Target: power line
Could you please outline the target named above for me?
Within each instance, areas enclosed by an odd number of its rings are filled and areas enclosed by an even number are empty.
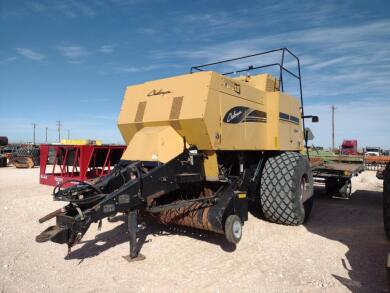
[[[333,104],[331,107],[332,111],[332,151],[336,150],[335,149],[335,121],[334,117],[335,119],[334,113],[336,108],[335,108]]]
[[[60,144],[61,140],[61,127],[62,125],[60,120],[58,120],[57,123],[58,137],[58,141]]]
[[[33,125],[33,145],[35,145],[35,136],[36,128],[37,124],[35,123],[31,124]]]

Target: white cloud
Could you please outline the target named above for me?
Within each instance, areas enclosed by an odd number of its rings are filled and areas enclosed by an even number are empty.
[[[102,45],[98,50],[99,52],[104,53],[112,53],[114,50],[115,46],[113,45]]]
[[[67,62],[71,64],[80,64],[83,62],[81,60],[75,59],[69,59]]]
[[[90,17],[95,16],[96,13],[94,9],[89,5],[88,5],[82,1],[79,1],[75,0],[77,1],[71,1],[71,2],[74,8],[75,6],[76,11],[85,16],[86,16]]]
[[[146,27],[143,27],[136,29],[136,32],[142,34],[156,34],[160,31],[158,29],[149,27],[150,28]]]
[[[79,46],[59,46],[58,49],[61,53],[64,56],[70,58],[79,58],[84,56],[88,54],[86,50],[83,47]]]
[[[62,45],[57,47],[57,48],[61,54],[62,55],[67,58],[68,62],[69,63],[74,64],[78,64],[82,63],[82,59],[88,55],[89,55],[89,53],[85,48],[81,46],[69,45]]]
[[[173,27],[172,26],[168,29],[170,34],[174,33],[180,35],[180,39],[184,39],[188,41],[192,41],[195,34],[197,42],[210,40],[216,36],[222,36],[230,34],[235,34],[236,32],[240,32],[245,29],[248,30],[252,27],[256,27],[257,22],[252,21],[248,15],[248,10],[244,9],[237,9],[233,12],[229,11],[222,11],[206,13],[195,13],[184,15],[178,15]]]
[[[153,64],[155,65],[144,66],[140,67],[131,65],[117,66],[106,67],[104,70],[101,70],[97,72],[100,75],[114,74],[129,73],[140,73],[145,72],[152,71],[159,68],[166,67],[173,67],[176,65],[162,64]]]
[[[59,1],[51,3],[49,6],[50,9],[53,10],[57,11],[65,17],[74,19],[80,17],[92,17],[96,15],[96,11],[92,5],[85,3],[88,1],[67,0],[69,1]]]
[[[138,2],[138,0],[110,0],[110,2],[111,2],[115,5],[122,7],[134,4]]]
[[[21,55],[26,58],[31,59],[29,60],[39,61],[45,58],[44,55],[41,54],[31,49],[27,48],[16,48],[16,51]]]
[[[6,64],[15,60],[19,58],[16,57],[7,57],[0,60],[0,65],[5,64]]]
[[[47,6],[43,3],[39,3],[34,1],[28,1],[30,2],[25,2],[25,5],[35,13],[39,13],[44,11],[47,10]]]
[[[382,38],[385,36],[390,37],[390,32],[387,27],[390,27],[390,20],[381,20],[365,24],[350,26],[328,27],[324,27],[295,31],[253,38],[243,39],[231,41],[205,46],[199,49],[160,51],[154,51],[155,57],[162,58],[177,57],[191,59],[216,60],[239,56],[243,54],[253,53],[277,47],[282,47],[287,45],[295,47],[301,47],[306,46],[306,52],[314,47],[321,50],[321,53],[325,55],[332,53],[340,53],[340,50],[346,50],[350,53],[354,53],[351,49],[362,51],[367,55],[367,48],[373,48],[377,49],[373,53],[381,52],[381,58],[390,56],[389,50],[384,50],[384,44],[389,43],[388,39]]]

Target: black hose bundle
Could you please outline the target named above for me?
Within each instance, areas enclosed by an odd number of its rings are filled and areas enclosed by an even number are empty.
[[[96,203],[100,200],[106,196],[106,194],[102,193],[100,189],[96,185],[86,182],[80,180],[72,179],[73,180],[68,180],[61,183],[54,187],[53,192],[54,199],[57,200],[66,201],[80,205],[90,205]],[[61,189],[65,184],[71,182],[76,182],[80,184],[61,190]],[[94,192],[91,195],[90,192]]]

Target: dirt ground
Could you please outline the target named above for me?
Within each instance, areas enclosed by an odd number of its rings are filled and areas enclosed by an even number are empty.
[[[0,292],[193,292],[197,291],[212,292],[382,292],[384,285],[384,267],[390,247],[383,233],[381,204],[382,182],[375,178],[375,172],[368,171],[353,179],[353,198],[349,200],[326,198],[323,188],[316,188],[316,198],[311,218],[305,225],[298,227],[289,227],[269,223],[250,215],[249,221],[245,223],[242,241],[235,247],[227,244],[222,236],[209,233],[200,234],[193,231],[163,229],[157,225],[149,226],[142,252],[147,257],[143,262],[127,263],[121,256],[128,254],[129,247],[125,231],[124,217],[118,216],[113,224],[104,220],[101,232],[97,230],[97,225],[93,225],[83,239],[82,243],[74,247],[69,259],[65,259],[66,247],[49,242],[41,244],[35,242],[35,236],[54,222],[37,224],[38,218],[60,207],[61,203],[53,202],[51,196],[52,188],[38,184],[38,169],[17,169],[9,167],[0,169]]]

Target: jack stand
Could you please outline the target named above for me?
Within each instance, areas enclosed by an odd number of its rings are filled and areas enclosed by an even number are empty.
[[[123,256],[123,258],[127,260],[129,262],[140,261],[145,259],[145,256],[139,253],[137,246],[137,232],[138,228],[137,221],[137,210],[133,210],[129,212],[128,217],[128,231],[129,235],[130,253],[128,256]]]

